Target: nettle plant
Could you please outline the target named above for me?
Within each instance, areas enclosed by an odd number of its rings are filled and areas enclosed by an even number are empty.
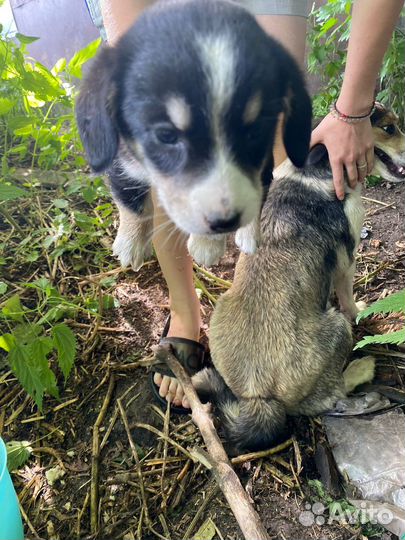
[[[7,300],[3,306],[1,312],[2,318],[11,331],[0,336],[0,347],[8,353],[7,359],[10,367],[24,388],[34,399],[39,409],[42,409],[43,397],[45,392],[57,398],[59,394],[55,373],[50,366],[50,355],[56,356],[57,362],[66,380],[73,366],[77,347],[75,335],[69,327],[63,322],[54,324],[69,312],[73,313],[78,307],[64,300],[58,292],[47,279],[43,278],[25,285],[37,290],[40,301],[35,307],[30,309],[22,304],[19,295],[14,295]],[[5,293],[6,285],[0,282],[0,286]],[[31,314],[36,315],[36,320],[32,321]],[[50,328],[48,333],[45,328]]]
[[[308,72],[320,75],[321,90],[313,98],[313,109],[315,117],[322,117],[326,115],[332,102],[336,100],[339,94],[343,77],[346,58],[346,49],[350,34],[352,1],[342,0],[329,0],[321,6],[313,9],[310,20],[308,39],[309,48],[308,63]],[[379,77],[377,94],[376,99],[394,110],[398,115],[403,127],[404,121],[405,104],[403,98],[403,82],[405,78],[405,35],[403,29],[396,27],[391,41],[385,56]]]
[[[82,65],[95,55],[100,44],[100,40],[96,40],[74,55],[68,63],[64,58],[59,60],[51,70],[26,54],[27,45],[38,39],[17,33],[14,40],[0,35],[0,133],[1,175],[6,177],[15,160],[31,167],[49,169],[55,166],[69,168],[82,166],[86,163],[80,151],[81,145],[74,117],[74,108],[75,80],[82,78]]]
[[[78,315],[99,318],[104,310],[114,306],[114,298],[101,292],[97,297],[61,294],[56,277],[33,279],[25,276],[24,269],[31,275],[30,266],[33,262],[40,268],[56,264],[61,257],[74,272],[86,271],[88,264],[97,267],[103,263],[107,250],[99,247],[98,238],[112,225],[113,209],[107,198],[107,191],[101,179],[84,175],[80,170],[86,164],[74,117],[75,83],[82,77],[82,66],[98,51],[99,39],[75,54],[69,62],[61,58],[51,70],[27,55],[27,45],[37,39],[17,34],[13,40],[0,35],[0,215],[11,228],[5,228],[4,242],[0,244],[0,266],[7,272],[10,268],[14,269],[10,276],[18,275],[20,280],[14,288],[14,277],[0,281],[0,368],[8,366],[42,410],[44,394],[59,397],[57,380],[62,377],[66,381],[73,367],[77,349],[76,336],[64,320]],[[41,181],[41,171],[57,170],[58,182],[51,188],[43,188]],[[17,175],[18,168],[31,171],[25,180]],[[112,284],[106,283],[100,286],[108,289]]]

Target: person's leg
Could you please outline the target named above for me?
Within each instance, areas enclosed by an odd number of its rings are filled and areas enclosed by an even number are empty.
[[[186,243],[187,237],[181,231],[177,230],[160,205],[155,194],[153,194],[154,212],[154,228],[155,232],[153,240],[155,250],[169,293],[170,314],[171,316],[168,336],[185,338],[198,341],[200,334],[200,304],[195,289],[193,275],[193,264],[192,259],[188,252]],[[159,394],[172,402],[177,406],[181,405],[184,394],[182,388],[175,378],[154,373],[154,381],[159,387]]]
[[[307,27],[307,20],[304,16],[284,15],[276,15],[258,14],[256,17],[258,22],[267,33],[279,41],[290,53],[295,59],[300,67],[304,68],[305,60],[305,47]],[[285,160],[287,156],[282,138],[282,119],[278,124],[276,137],[273,151],[275,168]]]
[[[199,301],[194,288],[192,260],[188,252],[186,244],[187,238],[179,231],[175,227],[159,204],[154,194],[152,194],[154,207],[154,227],[155,233],[153,239],[155,250],[163,275],[168,287],[171,319],[168,336],[180,337],[198,341],[200,333],[200,308]],[[154,4],[156,0],[101,0],[101,10],[108,43],[114,45],[121,35],[125,33],[144,10]],[[174,405],[180,405],[184,394],[176,379],[155,373],[154,380],[158,386],[161,396],[173,401]],[[99,0],[86,0],[91,3],[97,3]]]

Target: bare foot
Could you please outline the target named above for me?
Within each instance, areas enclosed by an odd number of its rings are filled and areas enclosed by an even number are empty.
[[[172,310],[171,313],[170,327],[168,333],[168,337],[180,337],[190,339],[195,341],[199,341],[200,333],[200,327],[199,304],[198,311],[184,313],[180,313]],[[189,408],[189,404],[182,387],[175,378],[157,373],[154,373],[154,382],[159,388],[159,395],[176,406],[181,406],[185,408]]]

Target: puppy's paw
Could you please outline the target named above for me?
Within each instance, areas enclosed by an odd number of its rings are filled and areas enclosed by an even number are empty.
[[[355,303],[358,313],[356,315],[362,311],[364,311],[368,306],[366,302],[364,301],[359,301]]]
[[[187,243],[188,250],[190,254],[197,263],[206,266],[211,266],[217,264],[220,258],[224,255],[226,246],[226,235],[217,235],[205,236],[195,235],[191,234]]]
[[[124,234],[119,231],[113,244],[113,255],[118,258],[122,267],[126,267],[131,266],[136,272],[140,269],[146,259],[150,258],[152,254],[152,246],[149,241],[146,245],[141,241],[133,238],[132,236]]]
[[[362,311],[367,308],[367,304],[363,301],[354,302],[354,299],[350,304],[346,306],[341,308],[341,312],[344,314],[348,321],[352,323],[356,320],[358,314]]]
[[[260,228],[259,221],[255,219],[250,223],[244,227],[239,228],[236,232],[235,239],[235,243],[243,253],[249,254],[253,254],[256,250],[259,245],[260,241]]]
[[[367,356],[365,357],[356,359],[351,362],[345,370],[343,374],[345,389],[347,393],[351,392],[358,386],[372,381],[374,377],[375,371],[375,358],[371,356]]]

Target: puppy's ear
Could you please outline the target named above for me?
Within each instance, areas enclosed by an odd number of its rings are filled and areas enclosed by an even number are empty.
[[[326,146],[320,143],[312,147],[308,155],[306,165],[311,166],[315,166],[319,164],[321,162],[328,159],[328,152]]]
[[[301,168],[305,163],[309,150],[309,146],[311,134],[312,108],[311,101],[305,85],[304,79],[300,72],[298,67],[292,58],[288,57],[284,66],[288,83],[287,88],[287,94],[285,98],[285,115],[283,137],[284,143],[288,156],[294,165]]]
[[[83,82],[76,104],[76,117],[80,135],[90,164],[93,170],[97,172],[105,170],[112,162],[118,150],[118,132],[113,118],[112,101],[114,94],[113,71],[115,63],[115,49],[106,46],[98,54]]]

